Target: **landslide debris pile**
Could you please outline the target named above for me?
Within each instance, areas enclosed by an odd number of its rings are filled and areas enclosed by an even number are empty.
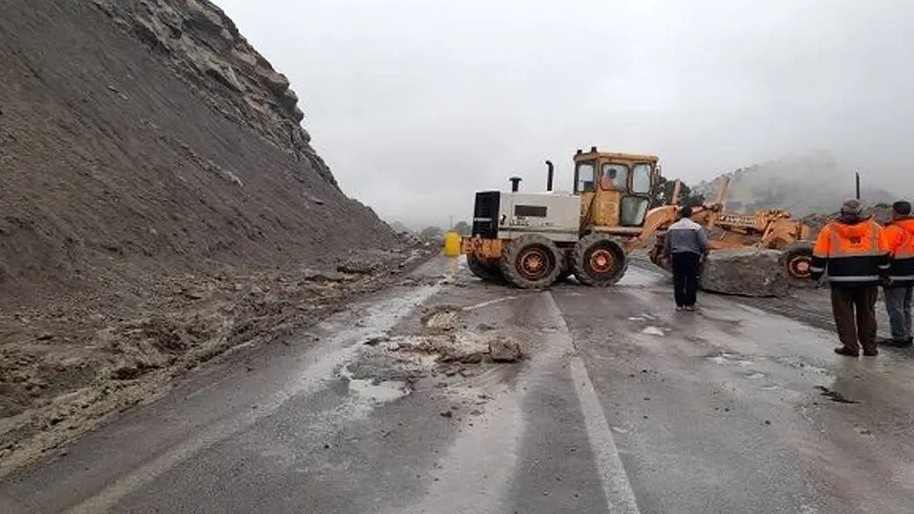
[[[774,297],[785,296],[789,293],[791,281],[782,262],[782,255],[781,251],[751,248],[712,251],[707,259],[701,278],[701,285],[704,290],[714,293],[754,297]]]
[[[83,429],[80,416],[99,417],[151,394],[140,379],[153,375],[165,381],[235,345],[277,338],[343,304],[351,294],[378,288],[416,258],[410,243],[402,240],[368,208],[345,196],[299,124],[304,116],[288,80],[255,51],[221,10],[205,0],[4,0],[0,22],[0,214],[0,460],[29,449],[23,441],[48,429],[74,433]],[[43,450],[62,440],[60,435],[43,439]]]
[[[751,213],[771,209],[785,209],[810,227],[810,242],[814,241],[823,226],[838,215],[837,208],[855,193],[854,170],[846,168],[827,152],[809,152],[802,155],[787,157],[739,169],[698,185],[693,189],[709,202],[716,198],[725,180],[730,179],[726,210],[733,212]],[[775,297],[788,295],[791,287],[809,287],[813,283],[794,280],[784,273],[784,266],[779,260],[780,252],[760,251],[752,248],[733,250],[719,250],[712,253],[702,277],[703,289],[720,293],[747,296]],[[876,220],[884,223],[890,219],[890,205],[902,191],[889,192],[881,188],[878,183],[864,179],[861,191],[864,201],[872,206],[869,212]]]

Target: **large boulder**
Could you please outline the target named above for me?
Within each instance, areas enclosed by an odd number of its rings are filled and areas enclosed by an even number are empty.
[[[704,290],[716,293],[755,297],[776,297],[789,295],[790,289],[789,275],[781,262],[781,252],[774,250],[760,250],[753,248],[730,250],[717,250],[710,253],[701,277],[701,285]]]

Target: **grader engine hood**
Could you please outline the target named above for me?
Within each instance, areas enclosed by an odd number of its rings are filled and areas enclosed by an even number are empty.
[[[579,213],[581,200],[576,196],[558,193],[514,193],[493,191],[477,193],[474,209],[473,236],[491,239],[510,239],[526,233],[547,234],[551,240],[572,242],[577,240],[580,227]]]

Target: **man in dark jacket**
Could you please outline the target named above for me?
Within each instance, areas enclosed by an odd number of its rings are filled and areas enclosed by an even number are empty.
[[[691,207],[683,207],[680,211],[678,221],[670,226],[666,234],[664,254],[671,257],[674,280],[674,294],[677,310],[694,310],[699,282],[700,267],[709,250],[708,236],[703,227],[691,220],[692,212]]]
[[[888,278],[890,265],[889,252],[880,226],[862,213],[862,203],[852,199],[843,204],[839,218],[827,224],[820,233],[815,246],[811,270],[813,279],[818,280],[827,272],[830,284],[833,313],[840,341],[843,346],[835,349],[837,354],[855,357],[859,355],[861,346],[865,356],[874,356],[878,354],[876,338],[877,326],[875,311],[879,284]]]

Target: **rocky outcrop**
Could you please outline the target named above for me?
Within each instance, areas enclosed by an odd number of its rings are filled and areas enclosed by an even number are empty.
[[[298,124],[305,118],[297,97],[286,76],[274,70],[270,63],[251,46],[221,9],[207,0],[90,0],[118,24],[162,56],[186,80],[195,87],[202,88],[210,96],[220,97],[227,105],[213,102],[211,106],[227,118],[257,130],[274,145],[309,161],[314,169],[329,182],[336,183],[327,166],[310,146],[310,135]]]
[[[789,295],[790,290],[790,281],[785,268],[781,262],[781,252],[774,250],[759,250],[752,248],[731,250],[718,250],[711,252],[705,264],[701,279],[701,285],[704,290],[716,293],[754,297],[777,297]]]

